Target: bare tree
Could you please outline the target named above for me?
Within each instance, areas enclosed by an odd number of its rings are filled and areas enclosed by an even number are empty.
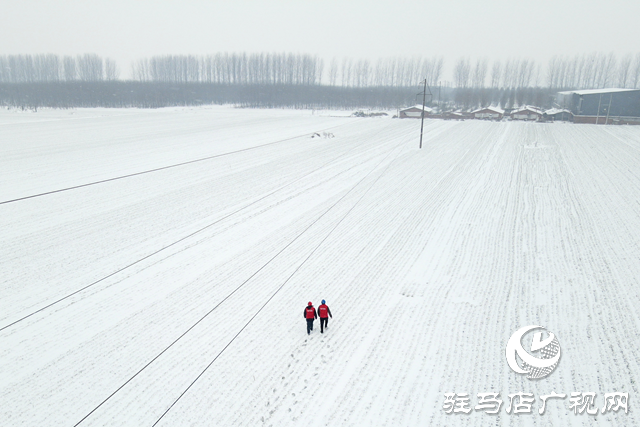
[[[48,54],[33,55],[32,62],[34,69],[34,81],[43,82],[52,82],[59,81],[61,76],[61,69],[60,60],[58,55]]]
[[[350,59],[345,57],[342,61],[341,74],[341,85],[344,86],[348,86],[350,82],[351,66],[351,61]]]
[[[502,73],[502,69],[501,64],[499,60],[495,61],[494,61],[492,68],[491,77],[491,87],[494,88],[499,88],[500,86],[501,77]]]
[[[581,56],[576,55],[573,60],[574,64],[574,70],[575,68],[573,87],[576,88],[581,88],[583,78],[584,68],[584,57],[579,57]]]
[[[329,85],[332,86],[336,86],[337,81],[338,67],[337,60],[334,56],[330,64],[329,71]]]
[[[10,69],[8,61],[6,57],[4,56],[0,56],[0,83],[9,83],[10,81],[10,76],[9,71]]]
[[[79,79],[83,81],[99,81],[103,80],[103,62],[102,58],[95,54],[83,54],[85,55],[78,56],[76,60]]]
[[[385,84],[388,86],[397,86],[398,82],[397,83],[397,78],[398,58],[391,58],[386,61],[387,62],[386,67],[386,75],[387,81]]]
[[[471,67],[469,58],[460,58],[456,63],[454,67],[454,81],[457,88],[467,88],[469,84],[470,76],[470,71]]]
[[[443,57],[441,56],[439,57],[434,57],[432,60],[432,70],[430,83],[433,87],[434,86],[439,82],[441,77],[444,63]]]
[[[526,59],[516,61],[517,78],[516,82],[516,87],[523,88],[530,87],[533,70],[535,65],[534,61]]]
[[[119,68],[116,63],[114,59],[107,58],[104,63],[105,77],[106,80],[111,81],[116,80],[119,78],[120,72]]]
[[[472,82],[472,86],[476,88],[483,88],[485,84],[486,77],[488,65],[488,61],[486,58],[477,59],[474,69],[473,73]]]
[[[558,59],[557,55],[554,55],[549,61],[547,67],[547,75],[546,73],[547,81],[547,87],[552,88],[557,88]]]
[[[621,60],[618,66],[618,80],[617,85],[621,88],[626,88],[629,83],[632,59],[632,55],[627,53]]]
[[[640,52],[638,52],[635,56],[631,70],[632,70],[630,76],[630,86],[634,88],[640,88]]]
[[[502,88],[512,88],[516,86],[515,81],[517,63],[513,60],[509,59],[505,62],[502,77]]]
[[[63,59],[63,73],[65,81],[73,81],[77,79],[77,71],[75,58],[66,55]]]
[[[600,84],[603,70],[605,65],[606,57],[600,54],[595,53],[591,55],[592,66],[591,81],[588,87],[594,88],[598,88]]]
[[[595,59],[594,55],[584,55],[581,60],[582,79],[579,85],[580,88],[586,88],[593,87],[592,84],[593,76],[595,68]]]
[[[616,59],[615,54],[612,52],[607,55],[603,57],[602,63],[601,80],[600,86],[603,88],[609,86],[614,79],[616,64]]]
[[[567,56],[565,59],[565,65],[564,69],[565,73],[564,86],[570,88],[575,87],[576,63]]]

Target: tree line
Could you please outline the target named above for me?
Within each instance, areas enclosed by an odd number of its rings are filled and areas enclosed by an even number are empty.
[[[430,58],[382,58],[374,62],[365,59],[333,58],[326,70],[324,60],[316,56],[301,54],[262,53],[258,54],[219,53],[214,55],[197,56],[191,55],[162,55],[136,60],[131,65],[131,80],[143,82],[206,83],[236,85],[322,85],[352,87],[384,86],[389,87],[415,86],[425,79],[430,86],[439,86],[443,80],[444,58],[437,56]],[[618,59],[615,54],[594,53],[572,56],[555,56],[550,59],[544,71],[541,63],[528,59],[495,60],[490,67],[488,58],[478,58],[473,62],[468,58],[460,58],[454,63],[451,80],[455,88],[511,88],[545,87],[556,89],[577,89],[613,87],[640,88],[640,52],[634,55],[628,54]],[[80,81],[118,81],[121,73],[116,61],[93,54],[66,56],[43,54],[39,55],[0,55],[0,83]]]
[[[619,58],[615,55],[598,53],[571,56],[553,56],[546,65],[530,59],[519,58],[489,62],[488,58],[459,58],[453,65],[450,82],[443,77],[444,59],[440,56],[416,58],[383,58],[376,61],[333,58],[327,67],[320,57],[302,54],[265,53],[257,54],[220,53],[213,55],[162,55],[136,60],[131,65],[131,80],[120,80],[120,69],[114,60],[93,54],[73,56],[44,55],[0,55],[0,105],[33,108],[39,107],[120,106],[156,107],[178,105],[234,103],[245,106],[331,108],[392,108],[416,103],[415,91],[425,78],[434,95],[429,104],[441,109],[472,108],[496,105],[507,108],[525,104],[547,107],[552,105],[554,94],[560,90],[612,87],[640,88],[640,53]]]
[[[232,104],[241,107],[286,108],[298,108],[313,109],[317,108],[350,109],[370,108],[390,109],[405,105],[413,99],[415,87],[351,87],[308,85],[295,86],[291,85],[258,84],[232,85],[193,82],[187,83],[124,81],[94,81],[88,82],[74,81],[72,82],[40,82],[5,84],[0,84],[0,106],[36,110],[41,107],[60,108],[93,107],[123,107],[156,108],[171,106],[186,106],[216,104]]]
[[[323,72],[324,61],[316,56],[297,54],[237,54],[219,53],[215,55],[200,56],[188,55],[168,55],[156,56],[136,61],[132,64],[132,75],[134,80],[145,82],[196,83],[209,83],[233,85],[263,85],[267,84],[280,85],[320,85]]]
[[[550,59],[544,73],[542,64],[530,59],[511,59],[504,61],[496,60],[489,67],[489,61],[485,58],[479,58],[473,62],[468,58],[461,58],[456,61],[453,71],[453,81],[455,89],[451,99],[444,102],[450,108],[461,108],[465,109],[497,105],[504,109],[524,105],[533,105],[544,108],[553,106],[555,93],[562,90],[593,89],[612,87],[625,88],[640,88],[640,53],[634,55],[625,55],[619,62],[614,54],[591,53],[586,55],[564,56],[555,56]]]
[[[373,86],[402,87],[415,86],[425,79],[430,86],[436,86],[443,78],[444,59],[440,56],[435,56],[431,58],[403,58],[399,57],[378,59],[375,63],[368,60],[356,60],[344,57],[341,61],[336,58],[332,60],[328,70],[328,85],[333,86],[362,87]]]
[[[562,56],[555,56],[550,59],[547,69],[547,77],[546,86],[552,88],[602,88],[614,86],[620,88],[640,88],[640,52],[634,55],[628,54],[619,59],[613,54],[592,53],[588,55]]]
[[[553,56],[548,63],[544,74],[542,64],[530,59],[510,59],[503,62],[499,60],[493,62],[490,69],[487,58],[479,58],[473,64],[469,58],[461,58],[455,63],[453,71],[453,80],[456,88],[483,88],[487,87],[515,89],[537,87],[556,89],[596,89],[609,87],[626,88],[640,88],[640,52],[634,55],[627,54],[618,61],[615,54],[592,53],[587,55],[563,56]]]
[[[351,58],[333,59],[324,76],[324,61],[318,56],[286,54],[237,54],[220,53],[213,55],[200,56],[186,55],[170,55],[156,56],[136,61],[132,64],[132,75],[135,81],[145,81],[181,83],[191,82],[225,84],[269,84],[314,85],[327,84],[331,86],[356,87],[383,86],[396,87],[411,86],[425,78],[434,86],[441,79],[444,62],[442,57],[409,59],[405,58],[391,58],[381,59],[374,63],[368,60],[355,60]]]
[[[95,54],[87,54],[75,56],[62,56],[51,54],[42,54],[38,55],[0,55],[0,83],[22,83],[45,82],[76,81],[112,81],[119,79],[120,71],[115,60],[103,58]]]

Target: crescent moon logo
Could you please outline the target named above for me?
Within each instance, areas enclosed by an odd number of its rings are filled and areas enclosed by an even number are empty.
[[[538,379],[548,376],[555,368],[559,362],[561,353],[559,343],[556,337],[553,333],[548,332],[548,338],[542,340],[542,332],[535,333],[532,340],[530,350],[534,352],[541,350],[542,357],[540,358],[533,356],[522,347],[522,337],[529,332],[536,329],[542,329],[546,331],[544,327],[536,325],[530,325],[519,329],[510,337],[506,347],[505,354],[509,367],[515,372],[521,374],[528,374],[527,378],[532,379]],[[516,358],[516,353],[523,362],[523,366],[520,366]]]

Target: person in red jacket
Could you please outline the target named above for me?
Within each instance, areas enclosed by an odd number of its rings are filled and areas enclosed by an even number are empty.
[[[328,322],[328,318],[332,316],[331,312],[328,306],[326,304],[324,299],[321,304],[318,308],[318,312],[320,319],[321,329],[321,333],[323,333],[324,328],[327,328]]]
[[[316,311],[317,310],[313,307],[312,302],[308,302],[308,306],[305,308],[304,313],[303,315],[307,322],[307,330],[308,336],[313,329],[313,324],[314,320],[318,318]]]

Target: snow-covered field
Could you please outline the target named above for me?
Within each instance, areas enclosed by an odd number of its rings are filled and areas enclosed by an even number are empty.
[[[34,113],[0,111],[0,426],[370,426],[489,425],[494,426],[637,425],[640,334],[640,127],[557,124],[426,121],[423,150],[417,149],[420,121],[341,117],[325,112],[212,108],[45,111]],[[552,375],[534,382],[510,370],[504,349],[511,334],[525,325],[541,325],[557,335],[563,353]],[[605,393],[628,392],[629,411],[574,415],[569,396],[575,392],[596,392],[596,408],[602,409]],[[480,411],[447,414],[442,407],[447,393],[469,393],[471,409],[478,403],[477,393],[498,392],[504,402],[497,416]],[[317,328],[308,337],[302,313],[308,300],[317,305],[324,298],[334,314],[324,335]],[[506,414],[509,393],[534,393],[532,413]],[[567,397],[548,400],[545,414],[539,415],[540,397],[554,391]],[[332,134],[334,138],[310,138],[314,132]]]

